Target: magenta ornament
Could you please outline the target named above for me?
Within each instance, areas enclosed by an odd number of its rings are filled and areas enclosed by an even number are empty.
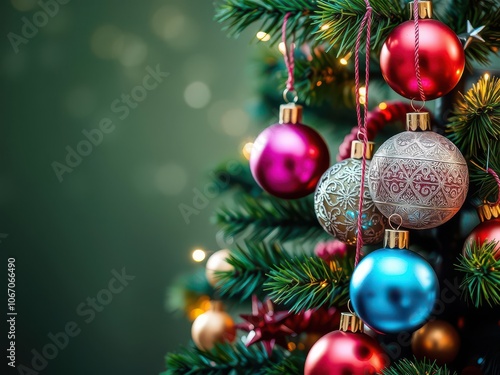
[[[281,105],[280,112],[280,123],[272,125],[263,131],[255,140],[250,157],[250,166],[253,177],[262,188],[270,194],[283,199],[297,199],[308,195],[314,191],[320,178],[329,166],[330,158],[329,152],[326,144],[322,137],[313,129],[301,123],[301,111],[302,107],[294,104]]]

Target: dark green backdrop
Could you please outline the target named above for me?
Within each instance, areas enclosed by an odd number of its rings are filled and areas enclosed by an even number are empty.
[[[213,2],[202,0],[127,1],[119,0],[73,0],[48,9],[54,14],[45,19],[36,0],[5,0],[1,6],[1,56],[0,63],[2,119],[0,141],[0,243],[3,291],[7,284],[5,273],[8,257],[16,258],[16,339],[17,363],[32,367],[33,349],[40,352],[50,341],[49,334],[63,331],[68,322],[75,322],[80,330],[47,364],[41,374],[156,374],[164,369],[164,354],[189,340],[190,324],[183,318],[166,312],[164,306],[165,289],[177,275],[194,268],[189,252],[198,245],[216,251],[215,227],[208,225],[213,201],[187,224],[179,213],[179,203],[191,204],[195,189],[204,189],[207,173],[218,162],[237,154],[241,144],[250,133],[249,120],[241,111],[251,98],[243,79],[250,35],[238,41],[228,39],[213,19]],[[93,132],[97,145],[79,161],[73,155],[74,170],[64,173],[67,145],[74,150],[85,137],[81,131],[96,129],[106,117],[113,122],[101,136]],[[133,90],[138,98],[146,92],[147,97],[123,119],[126,110],[111,110],[112,103]],[[140,89],[149,65],[154,70],[159,63],[159,70],[170,74],[151,91]],[[76,308],[91,296],[106,300],[112,295],[112,301],[92,319],[87,307]],[[136,277],[118,293],[119,284],[109,285],[117,294],[105,291],[113,277],[112,270],[120,270]],[[27,38],[31,30],[21,30],[26,21],[40,23],[37,34]],[[22,373],[9,368],[3,351],[0,373]],[[62,175],[61,183],[52,168],[55,160]],[[5,317],[8,305],[2,301],[0,312]],[[6,331],[2,329],[2,349],[7,343]],[[86,142],[80,146],[81,153],[89,152]],[[154,79],[145,83],[152,88]]]

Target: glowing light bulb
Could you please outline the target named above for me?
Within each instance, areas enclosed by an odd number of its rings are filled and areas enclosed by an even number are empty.
[[[253,142],[246,142],[242,149],[243,156],[248,160],[249,160],[251,152],[253,146]]]
[[[383,110],[387,109],[387,104],[384,102],[382,102],[378,105],[379,109]]]
[[[488,80],[490,77],[489,73],[485,73],[483,76],[485,80]]]
[[[204,250],[200,249],[195,249],[192,253],[192,257],[195,262],[200,262],[204,260],[206,256],[206,254]]]
[[[257,39],[258,39],[263,42],[269,41],[271,38],[270,34],[267,33],[263,31],[258,31],[256,35]]]

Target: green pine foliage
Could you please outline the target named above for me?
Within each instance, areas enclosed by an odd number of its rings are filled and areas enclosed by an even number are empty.
[[[284,200],[268,195],[258,197],[242,194],[236,196],[231,207],[222,207],[215,214],[215,221],[222,231],[225,237],[232,239],[244,233],[247,241],[259,242],[265,239],[282,242],[294,240],[299,238],[319,240],[329,237],[319,224],[315,214],[312,196],[301,199],[293,200]]]
[[[221,297],[238,298],[241,300],[247,300],[254,294],[261,296],[266,295],[263,291],[263,285],[268,279],[267,275],[271,270],[274,265],[284,263],[291,256],[276,243],[269,245],[262,243],[246,243],[245,247],[240,246],[233,250],[227,262],[235,268],[231,271],[216,272],[216,276],[219,280],[217,287],[219,293]]]
[[[272,301],[283,304],[293,312],[324,306],[339,306],[347,304],[349,297],[349,284],[354,262],[352,256],[347,256],[341,259],[337,259],[328,263],[317,257],[300,256],[291,259],[274,267],[269,274],[270,281],[265,283],[265,289]]]
[[[458,146],[466,158],[476,157],[487,150],[490,143],[500,140],[500,79],[496,77],[485,78],[484,75],[462,98],[454,107],[453,114],[449,119],[447,130],[450,134],[448,138]]]
[[[471,70],[473,61],[483,64],[488,64],[492,53],[496,53],[500,47],[500,3],[496,0],[453,0],[448,3],[445,9],[438,8],[435,13],[438,19],[450,26],[458,35],[467,32],[467,21],[470,21],[473,27],[485,26],[480,35],[486,42],[474,41],[465,49],[467,65]]]
[[[259,29],[271,35],[270,43],[273,44],[281,39],[281,27],[285,16],[289,11],[291,15],[288,22],[287,32],[288,36],[294,34],[298,45],[314,39],[313,35],[318,31],[317,25],[315,25],[311,16],[317,9],[317,5],[316,0],[225,0],[216,3],[216,14],[215,19],[219,22],[227,24],[223,30],[227,30],[231,36],[237,36],[244,30],[254,23],[259,23]]]
[[[277,363],[265,371],[265,375],[302,375],[305,363],[305,355],[299,352],[292,352],[292,355],[284,358],[281,362]]]
[[[225,343],[217,344],[211,351],[203,351],[193,347],[184,349],[179,353],[169,353],[166,358],[167,371],[160,375],[261,375],[272,374],[277,365],[289,362],[288,354],[285,350],[275,347],[270,358],[261,344],[254,344],[247,348],[240,340],[234,344]]]
[[[415,359],[411,361],[405,358],[396,362],[389,367],[385,369],[381,372],[381,375],[449,375],[456,375],[456,371],[452,373],[445,364],[443,367],[437,365],[436,363],[426,359],[420,360]]]
[[[464,274],[464,277],[461,284],[461,288],[467,300],[471,301],[476,308],[482,306],[485,302],[491,306],[500,305],[500,259],[495,259],[495,255],[497,251],[498,241],[489,241],[482,244],[475,242],[470,244],[466,244],[465,253],[459,256],[459,262],[455,265],[456,270]]]
[[[320,31],[318,38],[332,46],[338,47],[337,58],[354,52],[356,40],[362,20],[366,12],[366,5],[365,0],[349,0],[323,1],[319,0],[318,3],[320,10],[314,17],[317,24],[319,25]],[[408,19],[408,9],[401,6],[400,0],[379,0],[370,2],[373,10],[372,15],[371,46],[372,50],[378,51],[389,34],[397,25]],[[364,49],[362,42],[361,48]]]
[[[470,182],[475,184],[477,188],[475,190],[475,196],[482,201],[486,199],[491,202],[495,202],[498,198],[499,194],[497,182],[491,174],[486,172],[485,170],[487,166],[500,176],[500,142],[493,142],[490,144],[489,155],[487,150],[479,157],[475,161],[476,165],[471,164],[470,171]]]

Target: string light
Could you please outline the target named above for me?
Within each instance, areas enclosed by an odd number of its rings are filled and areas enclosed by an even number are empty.
[[[286,53],[285,44],[282,42],[281,41],[278,45],[278,48],[281,54],[284,55]],[[291,48],[295,48],[295,43],[292,43],[291,46]]]
[[[195,249],[192,253],[192,259],[196,262],[201,262],[205,259],[206,255],[205,251],[201,249]]]
[[[366,87],[362,86],[361,88],[360,86],[358,93],[359,91],[359,101],[362,105],[366,103]]]
[[[267,33],[263,31],[258,31],[256,35],[257,39],[258,39],[263,42],[266,42],[270,40],[271,38],[270,34]]]
[[[323,24],[320,29],[323,31],[327,30],[330,26],[329,24]]]
[[[488,80],[490,77],[489,73],[485,73],[483,76],[485,80]]]
[[[345,65],[349,64],[348,63],[349,58],[351,57],[352,53],[348,53],[347,55],[340,59],[340,64]]]
[[[242,153],[244,157],[248,160],[250,159],[250,156],[253,145],[253,142],[246,142],[242,149]]]
[[[384,110],[387,109],[387,104],[385,102],[381,102],[378,106],[380,110]]]

